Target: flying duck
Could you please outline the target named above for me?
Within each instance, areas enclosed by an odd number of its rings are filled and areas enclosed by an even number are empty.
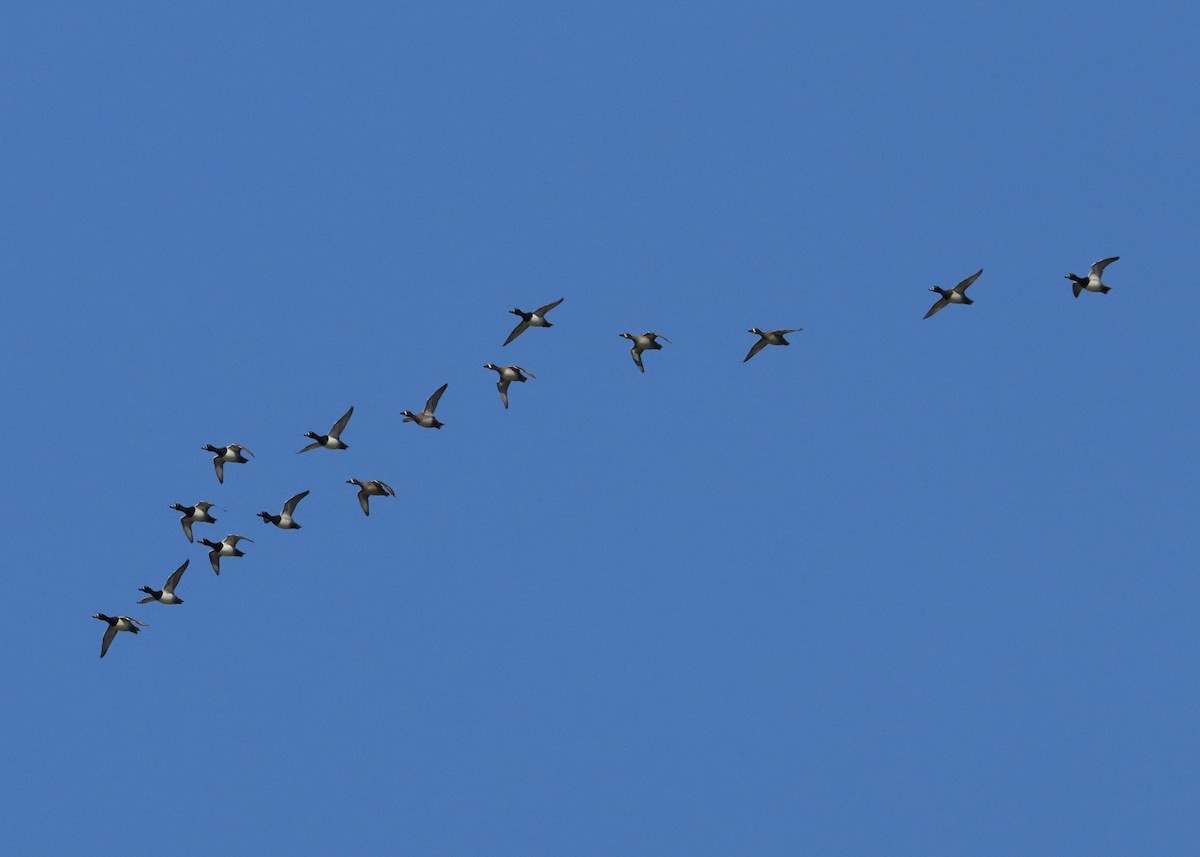
[[[297,453],[298,454],[322,447],[335,450],[345,450],[349,446],[340,439],[340,434],[346,427],[354,410],[353,405],[338,421],[334,423],[327,435],[319,435],[314,432],[306,432],[305,437],[311,438],[314,442],[309,444]]]
[[[1121,257],[1110,257],[1096,262],[1092,265],[1089,273],[1086,278],[1070,273],[1064,277],[1072,281],[1074,295],[1077,299],[1083,290],[1107,294],[1111,289],[1101,281],[1102,273],[1110,263],[1117,261]]]
[[[242,455],[243,451],[253,457],[253,452],[241,445],[234,443],[224,447],[217,447],[207,443],[202,450],[214,453],[214,467],[219,482],[223,484],[223,469],[225,463],[246,463],[250,461]]]
[[[147,623],[125,616],[119,616],[111,617],[101,613],[97,613],[92,617],[107,622],[108,626],[103,636],[100,658],[104,657],[111,643],[118,631],[126,631],[139,634],[139,626],[148,627]]]
[[[965,291],[983,272],[983,268],[973,275],[961,281],[951,290],[946,290],[934,285],[928,289],[937,293],[941,296],[923,317],[927,319],[951,303],[971,305],[974,301],[966,297]]]
[[[148,586],[141,587],[139,591],[147,593],[147,597],[139,600],[138,604],[144,604],[154,600],[164,604],[182,604],[183,600],[176,596],[174,591],[191,560],[186,561],[169,577],[161,590],[155,590]]]
[[[520,316],[522,320],[517,324],[503,344],[505,346],[522,334],[528,327],[547,327],[554,326],[544,317],[548,312],[563,302],[564,298],[560,298],[556,301],[541,307],[530,313],[524,312],[518,308],[513,308],[510,313]]]
[[[630,350],[633,360],[640,371],[644,373],[644,368],[641,355],[644,350],[661,350],[663,346],[656,341],[660,338],[669,343],[670,339],[653,332],[648,332],[636,336],[627,332],[619,334],[619,336],[630,340],[633,344]]]
[[[448,382],[439,388],[428,398],[423,412],[416,414],[407,410],[401,412],[405,418],[402,422],[413,422],[422,427],[441,429],[444,424],[436,419],[434,415],[435,410],[442,395],[448,387]]]
[[[277,516],[264,511],[256,514],[266,522],[283,529],[300,529],[301,525],[295,522],[292,517],[299,502],[309,494],[309,489],[293,496],[284,504],[281,514]]]
[[[389,484],[376,480],[361,481],[354,478],[346,479],[348,484],[358,485],[360,489],[357,495],[360,505],[365,515],[369,516],[369,496],[395,496],[395,491]]]
[[[217,519],[209,514],[208,510],[216,505],[206,501],[199,501],[193,506],[187,506],[177,503],[170,505],[171,509],[182,512],[181,523],[184,532],[189,542],[193,542],[192,524],[200,522],[215,523]]]
[[[526,382],[528,378],[537,378],[530,372],[516,365],[505,366],[498,366],[490,362],[483,367],[499,372],[497,387],[505,410],[509,407],[508,389],[511,382]]]
[[[763,331],[757,328],[750,328],[748,332],[760,336],[759,340],[752,345],[743,362],[747,362],[767,345],[777,345],[786,346],[791,344],[785,338],[786,334],[802,331],[804,329],[785,329],[770,331]]]
[[[215,573],[220,575],[220,557],[243,557],[245,553],[236,546],[242,540],[253,542],[253,540],[243,536],[229,533],[221,542],[216,542],[206,539],[200,539],[200,543],[212,548],[209,553],[210,563]]]

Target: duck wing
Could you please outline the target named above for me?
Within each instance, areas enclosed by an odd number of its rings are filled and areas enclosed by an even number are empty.
[[[747,362],[764,348],[768,343],[767,337],[764,335],[760,335],[760,339],[755,343],[751,347],[743,362]]]
[[[314,441],[303,448],[296,453],[299,454],[315,449],[323,445],[320,442]]]
[[[523,333],[529,326],[527,321],[523,320],[517,324],[504,342],[502,347],[506,346]]]
[[[428,399],[425,406],[425,413],[432,415],[434,412],[442,395],[448,387],[448,381],[435,391]]]
[[[957,292],[962,295],[966,290],[983,272],[982,268],[974,274],[958,283],[952,291]]]
[[[553,302],[538,308],[533,314],[544,317],[546,313],[553,309],[563,302],[564,298],[561,298]]]
[[[1091,266],[1090,275],[1099,279],[1107,266],[1113,262],[1117,261],[1120,257],[1110,257],[1096,262]]]
[[[502,378],[502,379],[497,382],[497,387],[505,410],[509,408],[508,390],[511,382]]]
[[[173,593],[187,567],[188,567],[190,560],[185,560],[183,564],[173,573],[169,577],[164,587],[163,591],[169,593]]]
[[[644,368],[641,356],[641,351],[635,346],[630,349],[633,360],[638,369],[644,374]]]
[[[329,433],[330,436],[338,437],[340,434],[346,427],[352,415],[354,410],[352,405],[349,410],[333,425]]]
[[[938,312],[951,302],[948,297],[941,297],[928,311],[923,318],[927,319]]]
[[[284,505],[283,510],[284,514],[291,516],[294,512],[299,502],[307,496],[311,491],[306,490],[290,498]]]
[[[115,623],[107,627],[102,639],[102,646],[100,656],[102,658],[104,657],[109,647],[117,632]]]

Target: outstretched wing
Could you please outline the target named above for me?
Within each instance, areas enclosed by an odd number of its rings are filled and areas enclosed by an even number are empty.
[[[523,320],[517,324],[504,342],[502,347],[506,346],[514,340],[526,330],[529,326],[526,321]]]
[[[184,532],[189,542],[194,542],[191,517],[186,514],[181,519],[181,524]]]
[[[515,369],[531,378],[537,378],[534,374],[528,370],[518,366],[513,366]]]
[[[336,437],[345,429],[354,411],[353,405],[332,427],[329,434]]]
[[[549,311],[553,309],[563,302],[564,298],[557,299],[558,300],[543,306],[534,311],[537,316],[544,316]]]
[[[178,584],[184,572],[188,567],[190,560],[186,560],[168,579],[164,587],[164,592],[173,592],[175,588]]]
[[[315,449],[322,445],[318,442],[314,442],[307,445],[296,453],[299,454]]]
[[[100,658],[104,657],[109,647],[117,632],[115,624],[108,626],[103,636]]]
[[[244,540],[249,542],[253,542],[253,540],[241,535],[229,534],[223,541],[233,548],[241,541]],[[305,494],[308,494],[306,490]]]
[[[1100,278],[1105,268],[1111,263],[1116,261],[1121,257],[1110,257],[1093,263],[1090,271],[1090,275],[1095,277]]]
[[[638,369],[643,373],[645,372],[640,351],[635,347],[630,349],[633,360]]]
[[[361,488],[357,495],[360,506],[366,516],[369,516],[369,496],[365,490]]]
[[[927,319],[935,314],[949,304],[949,298],[945,297],[942,297],[933,305],[923,318]]]
[[[223,466],[224,462],[219,455],[214,458],[214,467],[219,483],[223,484]]]
[[[971,276],[961,281],[954,287],[953,291],[963,294],[970,285],[984,272],[982,268]]]
[[[385,489],[387,495],[391,496],[395,496],[395,490],[391,486],[379,480],[378,484]]]
[[[429,414],[433,414],[441,397],[447,388],[448,386],[448,382],[435,391],[428,399],[425,406],[425,412]]]
[[[507,392],[511,382],[502,379],[497,382],[497,386],[504,408],[508,409],[509,405],[508,392]]]
[[[753,357],[767,345],[767,338],[764,336],[760,336],[760,339],[755,343],[751,347],[743,362],[746,362]]]
[[[294,512],[299,502],[307,496],[311,491],[306,490],[293,496],[284,504],[283,511],[287,515],[291,516]]]

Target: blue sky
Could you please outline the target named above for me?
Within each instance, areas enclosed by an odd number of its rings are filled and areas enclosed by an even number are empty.
[[[1074,854],[1195,854],[1198,748],[1195,412],[1197,290],[1189,280],[1198,229],[1196,9],[1183,4],[381,4],[37,4],[9,7],[2,38],[4,350],[8,489],[0,503],[7,541],[3,829],[19,853],[72,854],[109,842],[128,854]],[[217,579],[168,506],[201,498],[225,508],[196,535],[253,537]],[[949,286],[983,266],[971,305],[922,321],[933,284]],[[1110,295],[1073,297],[1064,275],[1111,254]],[[202,445],[233,440],[258,454],[217,484]],[[551,330],[532,330],[502,350],[513,315],[563,296]],[[294,453],[353,404],[347,452]],[[520,364],[536,374],[502,410],[487,362]],[[100,611],[148,621],[99,661]],[[267,528],[254,515],[307,488],[296,533]],[[179,607],[134,603],[188,557]],[[362,517],[348,477],[387,480],[398,492]],[[743,365],[752,326],[805,330]],[[400,423],[445,381],[440,432]],[[638,374],[620,331],[668,336]]]

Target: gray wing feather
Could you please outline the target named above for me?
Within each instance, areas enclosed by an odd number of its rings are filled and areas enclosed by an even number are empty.
[[[504,342],[502,347],[506,346],[523,333],[528,327],[528,323],[523,320],[517,324]]]
[[[767,339],[764,335],[755,343],[751,347],[743,362],[747,362],[767,345]]]
[[[291,515],[293,514],[298,503],[310,493],[309,489],[304,491],[292,497],[285,503],[283,509],[284,513]]]
[[[942,297],[933,305],[923,318],[927,319],[935,314],[951,302],[947,297]]]
[[[968,287],[984,272],[982,268],[974,274],[960,282],[952,290],[961,294],[965,292]]]
[[[117,632],[115,624],[109,626],[104,633],[102,641],[102,647],[100,657],[104,657],[109,647]]]
[[[338,436],[346,427],[354,411],[353,405],[333,426],[330,431],[330,435]]]
[[[425,411],[430,414],[434,413],[440,399],[448,386],[448,382],[444,384],[433,393],[426,402]]]
[[[168,578],[164,587],[164,592],[173,592],[189,564],[190,560],[185,560],[183,564]]]

